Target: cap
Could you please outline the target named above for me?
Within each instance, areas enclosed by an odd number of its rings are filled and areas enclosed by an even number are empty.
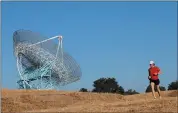
[[[154,61],[150,61],[150,64],[154,64]]]

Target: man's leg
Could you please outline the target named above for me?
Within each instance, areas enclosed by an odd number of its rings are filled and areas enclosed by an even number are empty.
[[[161,94],[160,91],[161,93],[159,86],[160,85],[156,85],[159,96],[161,99]]]
[[[154,86],[155,86],[154,82],[151,82],[151,85],[152,93],[154,97],[155,98],[156,98],[155,93]]]
[[[156,82],[156,86],[160,99],[161,97],[161,93],[159,85],[160,81],[158,79]]]

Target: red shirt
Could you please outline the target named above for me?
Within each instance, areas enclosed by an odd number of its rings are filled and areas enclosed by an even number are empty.
[[[158,75],[154,75],[154,73],[159,73],[160,70],[159,67],[156,66],[149,68],[148,72],[149,70],[149,77],[150,75],[152,80],[157,80],[158,78],[159,80]]]

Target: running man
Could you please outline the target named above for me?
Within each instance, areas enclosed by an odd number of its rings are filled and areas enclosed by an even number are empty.
[[[161,97],[160,88],[159,87],[160,81],[158,75],[162,73],[161,72],[159,68],[160,67],[155,66],[155,65],[154,61],[150,61],[150,68],[148,70],[149,74],[148,78],[149,78],[152,91],[152,93],[154,97],[155,98],[156,98],[155,93],[155,89],[154,91],[155,84],[157,89],[160,99]]]

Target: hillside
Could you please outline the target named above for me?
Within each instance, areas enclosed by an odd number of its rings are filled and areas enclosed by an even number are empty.
[[[177,112],[177,106],[178,108],[177,101],[178,91],[168,91],[162,92],[163,97],[162,99],[156,98],[158,99],[153,99],[151,93],[124,96],[117,94],[104,94],[84,92],[76,92],[48,90],[39,90],[41,91],[33,90],[27,90],[29,91],[21,90],[13,90],[3,89],[2,91],[1,89],[2,103],[2,111],[5,112],[23,112],[27,111],[32,112],[66,112],[127,112],[125,111],[134,112],[168,112]]]

